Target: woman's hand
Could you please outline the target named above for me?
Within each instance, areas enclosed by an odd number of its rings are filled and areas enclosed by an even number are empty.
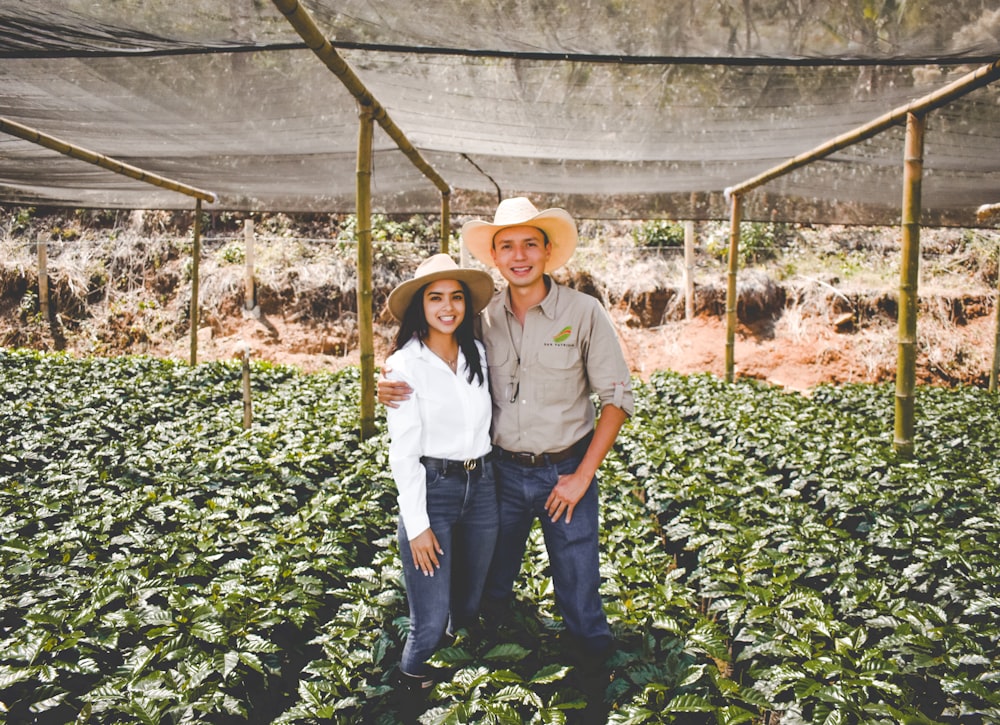
[[[440,568],[438,556],[445,554],[432,530],[428,528],[419,535],[409,540],[412,557],[416,568],[423,572],[425,576],[434,576],[434,569]]]

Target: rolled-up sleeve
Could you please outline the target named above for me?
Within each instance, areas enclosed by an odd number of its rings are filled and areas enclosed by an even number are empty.
[[[609,315],[601,305],[594,303],[591,308],[591,330],[586,357],[587,376],[592,390],[598,397],[601,408],[609,404],[616,406],[630,416],[634,414],[634,401],[631,374],[621,349],[621,344]]]

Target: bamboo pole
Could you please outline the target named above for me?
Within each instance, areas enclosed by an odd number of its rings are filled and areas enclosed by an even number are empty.
[[[255,240],[254,223],[252,219],[245,219],[244,224],[245,268],[245,309],[249,311],[254,309],[255,305],[255,282],[254,278],[255,258]]]
[[[251,389],[250,366],[250,357],[251,353],[249,345],[244,344],[242,351],[242,372],[243,394],[243,428],[246,430],[251,428],[252,424],[252,404]]]
[[[873,120],[770,169],[748,180],[726,189],[726,195],[742,194],[765,183],[853,144],[874,136],[889,128],[902,122],[911,114],[923,115],[1000,78],[1000,60],[996,60],[971,72],[942,88],[899,107]]]
[[[726,340],[725,363],[725,381],[732,383],[735,378],[735,332],[737,324],[737,277],[741,219],[742,215],[742,197],[738,194],[732,194],[730,198],[731,205],[730,220],[730,238],[727,283],[726,310]]]
[[[372,274],[371,205],[372,148],[374,127],[371,106],[361,106],[359,110],[360,119],[357,160],[356,191],[357,244],[358,264],[357,296],[361,378],[361,402],[360,435],[363,440],[369,438],[375,434],[374,415],[375,389]]]
[[[998,273],[997,282],[997,296],[995,306],[995,334],[993,359],[989,381],[989,392],[996,393],[998,389],[998,377],[1000,377],[1000,273]],[[1000,204],[983,204],[977,210],[977,219],[983,223],[1000,221]]]
[[[190,364],[193,366],[197,364],[197,339],[199,323],[199,273],[201,253],[201,201],[200,197],[196,202],[193,230],[192,271],[190,310]]]
[[[40,237],[36,242],[37,252],[38,280],[39,296],[39,310],[41,318],[46,324],[50,320],[49,297],[48,275],[47,268],[47,242]]]
[[[374,368],[373,321],[371,279],[371,161],[373,134],[373,122],[377,122],[409,160],[440,190],[444,199],[448,199],[451,193],[450,186],[424,159],[336,50],[322,34],[306,9],[296,0],[272,0],[314,53],[338,78],[359,103],[362,120],[359,141],[357,181],[358,263],[358,318],[361,353],[361,437],[365,438],[374,434]],[[446,227],[442,219],[442,231]]]
[[[362,107],[371,109],[372,116],[412,163],[446,196],[450,194],[450,186],[429,164],[409,141],[388,115],[383,106],[378,102],[332,45],[323,35],[306,9],[296,0],[273,0],[273,2],[299,34],[308,46],[341,81]]]
[[[914,406],[919,257],[920,253],[920,223],[925,117],[914,113],[907,116],[905,144],[902,213],[902,262],[900,275],[898,333],[898,352],[896,384],[894,447],[897,454],[906,458],[911,458],[914,450]]]
[[[685,236],[684,239],[684,266],[683,281],[685,289],[685,320],[691,320],[694,316],[694,223],[691,219],[684,223]]]
[[[441,210],[441,233],[440,252],[448,254],[450,247],[450,194],[442,193]]]
[[[989,382],[989,392],[996,393],[998,389],[998,376],[1000,376],[1000,272],[998,272],[997,283],[997,296],[995,304],[995,334],[993,360]]]
[[[214,193],[195,188],[141,169],[109,157],[70,143],[5,118],[0,117],[0,130],[75,158],[97,165],[114,172],[151,184],[187,195],[211,203],[216,201],[217,197]]]

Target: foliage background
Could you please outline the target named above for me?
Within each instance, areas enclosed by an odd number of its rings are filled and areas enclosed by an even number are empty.
[[[809,398],[749,380],[727,385],[712,376],[659,373],[638,384],[639,405],[602,470],[604,597],[621,648],[604,692],[582,691],[563,649],[540,540],[534,537],[511,616],[483,632],[465,632],[438,660],[459,670],[451,682],[436,687],[425,722],[564,722],[599,713],[610,722],[982,723],[999,721],[997,568],[1000,422],[995,397],[973,387],[919,389],[916,458],[899,462],[891,453],[892,389],[886,385],[822,386]],[[394,722],[398,716],[386,679],[399,654],[406,612],[393,536],[394,494],[387,472],[384,430],[368,442],[357,440],[357,368],[313,375],[261,362],[253,364],[254,425],[243,430],[240,370],[234,363],[183,364],[143,357],[77,359],[61,354],[3,350],[0,354],[0,676],[0,708],[9,722]]]

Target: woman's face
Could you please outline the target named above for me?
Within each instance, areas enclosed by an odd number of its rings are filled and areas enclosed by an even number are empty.
[[[424,313],[430,330],[449,335],[453,334],[457,330],[465,315],[466,304],[465,295],[460,284],[457,280],[442,279],[434,281],[426,287],[423,297]]]

